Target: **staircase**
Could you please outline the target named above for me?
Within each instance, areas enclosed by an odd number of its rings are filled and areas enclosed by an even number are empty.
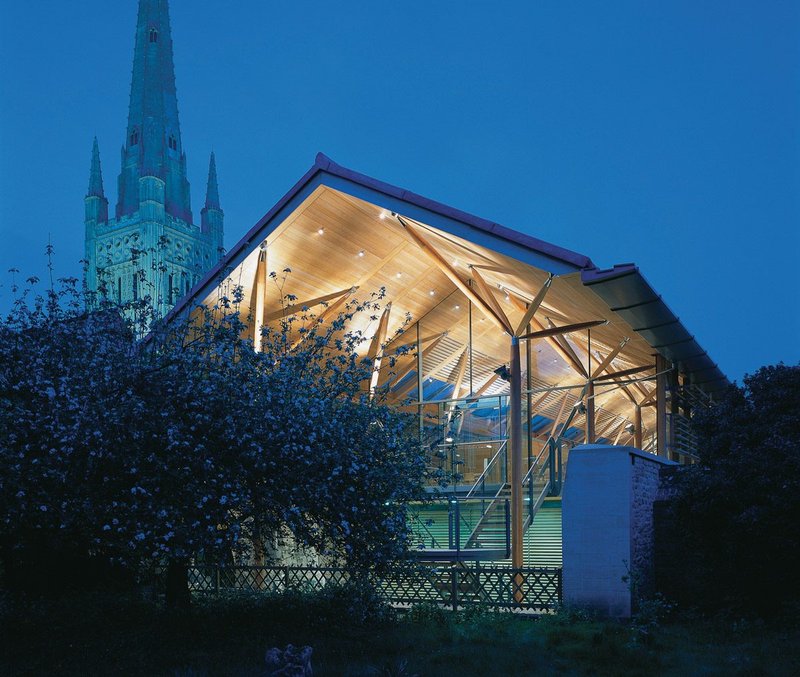
[[[505,479],[505,472],[500,484],[489,484],[486,477],[498,475],[498,468],[506,468],[505,444],[503,444],[467,494],[443,496],[440,501],[409,506],[409,521],[412,537],[412,545],[418,557],[433,561],[498,560],[510,558],[510,520],[511,486]],[[561,548],[560,500],[547,499],[550,493],[558,493],[563,480],[562,450],[558,441],[551,438],[533,462],[522,481],[524,515],[523,520],[523,554],[526,565],[531,562],[539,566],[560,566]]]
[[[508,550],[510,519],[509,509],[511,494],[511,484],[504,484],[490,502],[467,538],[465,548],[475,548],[501,550]]]
[[[561,498],[545,499],[535,515],[531,524],[525,534],[523,543],[524,561],[526,567],[562,567],[562,515]]]

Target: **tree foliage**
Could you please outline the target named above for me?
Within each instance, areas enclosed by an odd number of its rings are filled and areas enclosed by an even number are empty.
[[[217,563],[265,536],[288,530],[298,542],[336,561],[367,568],[401,555],[406,547],[405,503],[417,494],[426,466],[408,418],[365,390],[374,366],[357,351],[368,336],[348,329],[355,317],[377,313],[381,298],[351,303],[335,320],[323,322],[306,308],[263,331],[263,352],[256,353],[240,310],[241,292],[235,288],[212,308],[197,308],[191,319],[156,325],[146,340],[136,340],[137,315],[147,299],[122,310],[106,303],[86,312],[74,280],[39,299],[22,295],[0,326],[0,539],[6,573],[68,549],[123,564],[131,570],[169,562],[183,564],[198,556]]]
[[[800,367],[780,365],[764,367],[745,377],[743,387],[731,386],[711,408],[695,413],[694,424],[700,439],[701,463],[682,470],[673,478],[677,495],[671,508],[670,543],[673,557],[661,581],[682,601],[707,607],[773,612],[785,605],[800,602],[796,577],[800,564],[800,373]]]

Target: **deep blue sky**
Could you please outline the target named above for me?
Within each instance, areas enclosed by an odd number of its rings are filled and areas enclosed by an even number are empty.
[[[171,11],[180,113],[196,218],[203,198],[209,151],[216,150],[228,248],[309,168],[320,149],[341,164],[588,255],[600,266],[634,261],[722,369],[734,380],[766,363],[800,361],[800,287],[795,269],[800,257],[800,4],[795,0],[630,2],[382,0],[305,2],[171,0]],[[41,276],[48,233],[56,247],[58,275],[78,275],[83,251],[83,215],[92,137],[99,138],[106,189],[113,207],[126,121],[136,13],[136,0],[3,2],[0,18],[0,313],[9,309],[9,267]]]

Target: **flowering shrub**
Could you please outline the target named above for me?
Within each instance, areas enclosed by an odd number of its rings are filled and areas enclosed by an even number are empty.
[[[196,308],[190,318],[151,323],[146,338],[139,339],[147,298],[122,307],[83,297],[72,279],[41,297],[22,293],[0,327],[0,538],[6,570],[12,572],[21,552],[34,547],[52,552],[65,545],[136,569],[165,561],[182,566],[201,553],[206,562],[225,562],[234,551],[287,528],[299,543],[326,554],[333,561],[369,568],[405,552],[407,533],[402,505],[418,493],[426,465],[408,417],[383,404],[381,394],[367,391],[373,365],[357,351],[369,336],[347,330],[355,317],[368,312],[374,320],[382,299],[379,294],[365,302],[352,301],[331,321],[303,309],[290,316],[292,297],[280,295],[287,314],[276,326],[264,327],[261,352],[255,352],[248,321],[240,315],[241,290],[235,288],[212,308]],[[272,275],[278,289],[286,278]]]

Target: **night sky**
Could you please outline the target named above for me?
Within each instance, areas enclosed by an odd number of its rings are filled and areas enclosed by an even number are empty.
[[[195,221],[202,205],[209,152],[216,152],[228,247],[232,246],[312,164],[318,150],[345,166],[590,256],[601,267],[633,261],[731,380],[768,363],[800,361],[800,287],[795,267],[800,257],[800,4],[795,1],[543,2],[362,1],[312,2],[174,0],[170,3],[183,142],[188,158]],[[107,196],[113,208],[126,123],[136,15],[136,0],[83,0],[79,3],[4,1],[0,10],[0,313],[9,310],[12,266],[24,277],[45,274],[44,250],[49,236],[56,248],[56,275],[79,275],[83,248],[83,214],[92,138],[98,136]]]

